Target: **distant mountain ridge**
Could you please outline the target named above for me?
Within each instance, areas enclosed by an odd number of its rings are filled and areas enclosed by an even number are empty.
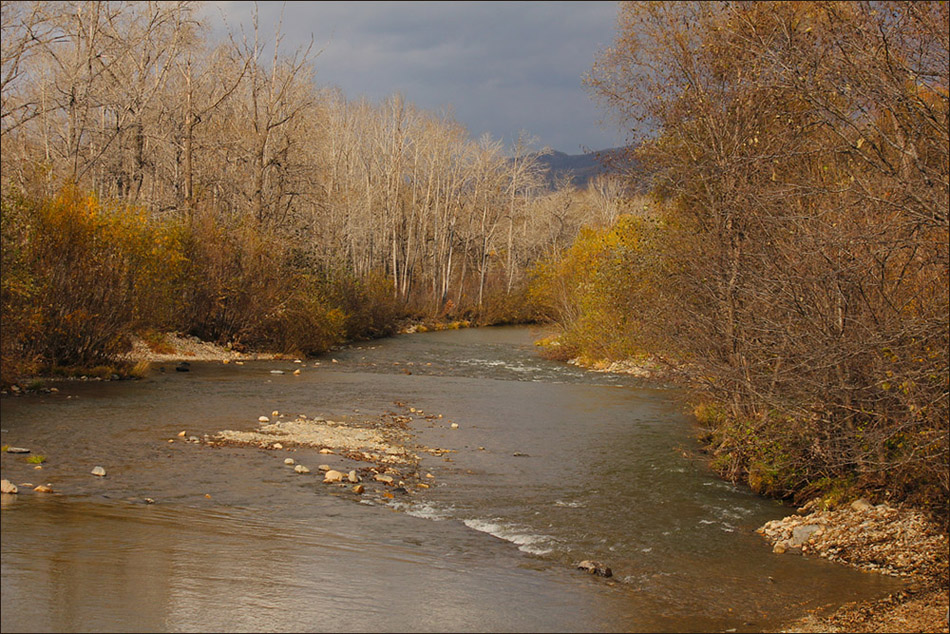
[[[584,154],[572,155],[557,151],[542,155],[538,159],[540,164],[548,169],[547,176],[548,185],[553,186],[564,179],[568,179],[577,187],[584,188],[594,176],[608,171],[602,162],[602,157],[625,151],[629,148],[610,148]]]

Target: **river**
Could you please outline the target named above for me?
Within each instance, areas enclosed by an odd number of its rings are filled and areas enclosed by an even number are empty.
[[[595,373],[540,358],[531,342],[539,333],[525,326],[423,333],[352,345],[315,361],[250,361],[243,365],[195,362],[187,374],[158,363],[141,382],[60,381],[57,393],[0,399],[3,444],[24,447],[47,458],[39,471],[21,455],[2,454],[2,476],[18,484],[50,483],[58,494],[22,493],[2,496],[2,631],[767,631],[813,608],[880,596],[901,587],[895,580],[800,556],[773,554],[755,528],[792,510],[716,478],[695,455],[695,440],[680,392],[628,377]],[[442,418],[415,417],[410,427],[420,443],[455,452],[423,456],[422,469],[433,474],[432,487],[390,499],[352,494],[323,485],[318,475],[298,475],[282,463],[283,453],[247,447],[213,447],[183,441],[178,432],[201,436],[225,429],[250,430],[274,410],[338,419],[372,419],[411,408]],[[584,559],[602,561],[614,571],[610,579],[585,574],[574,567]],[[286,454],[312,466],[322,461],[315,449]],[[89,474],[96,464],[108,470],[104,479]]]

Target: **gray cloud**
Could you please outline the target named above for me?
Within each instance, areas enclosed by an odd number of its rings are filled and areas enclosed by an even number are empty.
[[[339,87],[349,99],[364,96],[375,101],[397,92],[420,107],[439,111],[449,106],[474,137],[486,132],[509,143],[524,129],[547,145],[572,154],[584,148],[599,149],[622,144],[623,138],[616,128],[597,123],[604,115],[582,85],[582,75],[589,70],[597,54],[613,40],[617,7],[615,2],[286,2],[259,3],[261,32],[271,41],[282,9],[283,51],[289,53],[314,41],[316,77],[319,84]],[[222,13],[232,30],[251,28],[252,2],[215,2],[205,10],[216,22]]]

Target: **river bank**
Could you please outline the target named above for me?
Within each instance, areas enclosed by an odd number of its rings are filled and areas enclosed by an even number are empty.
[[[767,523],[756,531],[773,546],[773,552],[782,555],[817,556],[873,574],[883,574],[908,579],[908,588],[877,600],[850,603],[833,609],[819,609],[787,625],[786,632],[948,632],[950,614],[947,531],[917,509],[871,504],[862,498],[832,511],[819,509],[820,499],[814,499],[793,515]],[[670,369],[651,359],[607,362],[576,357],[566,363],[597,372],[623,374],[648,379],[669,375]]]

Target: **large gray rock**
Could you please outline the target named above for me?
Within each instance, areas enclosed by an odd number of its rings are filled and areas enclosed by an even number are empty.
[[[820,530],[820,525],[814,524],[806,524],[808,525],[797,526],[793,529],[791,538],[789,541],[789,546],[793,548],[799,548],[809,541],[808,540]]]

